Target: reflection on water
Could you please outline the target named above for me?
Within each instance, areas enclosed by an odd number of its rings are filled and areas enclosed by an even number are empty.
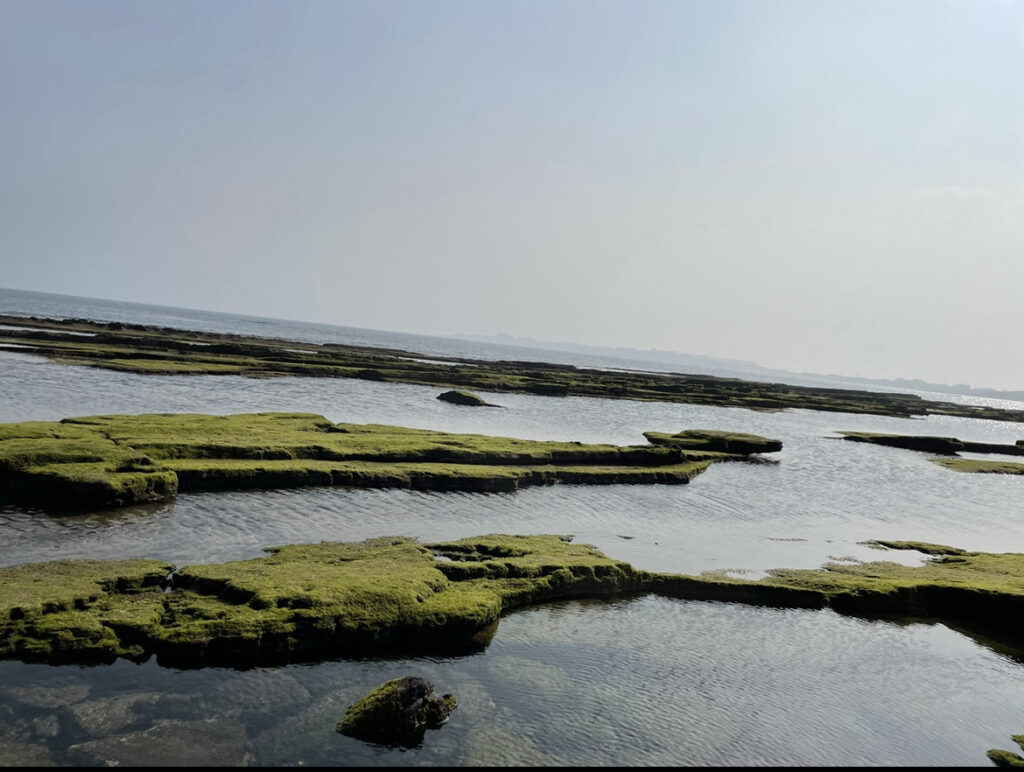
[[[1024,730],[1024,671],[1018,661],[944,626],[857,620],[829,612],[791,611],[641,597],[608,602],[554,604],[520,611],[502,620],[492,644],[481,654],[451,659],[342,661],[264,669],[180,671],[151,662],[87,668],[0,663],[0,762],[130,763],[124,753],[200,750],[199,763],[290,765],[653,764],[985,765],[985,749],[1010,746],[1010,735]],[[1024,552],[1024,523],[1020,508],[1024,477],[958,474],[929,463],[927,454],[837,440],[836,430],[953,436],[970,441],[1012,443],[1024,436],[1022,425],[942,417],[915,420],[804,411],[777,413],[686,405],[480,393],[506,410],[475,410],[440,402],[434,387],[330,379],[146,376],[58,366],[24,354],[0,351],[0,422],[55,419],[96,413],[309,411],[340,421],[388,424],[529,438],[639,444],[644,432],[704,428],[750,432],[783,439],[785,449],[767,462],[717,464],[685,486],[552,486],[502,494],[326,489],[194,493],[166,502],[104,512],[56,514],[13,506],[0,507],[0,565],[67,558],[154,557],[180,565],[251,558],[270,545],[402,534],[432,542],[486,533],[566,533],[644,569],[681,572],[722,571],[753,578],[774,567],[815,567],[831,559],[920,561],[920,555],[870,549],[866,539],[922,540],[981,550]],[[349,704],[385,679],[420,674],[460,700],[451,722],[410,752],[371,747],[333,731]]]
[[[203,737],[202,757],[225,764],[298,765],[983,765],[985,749],[1003,746],[1024,724],[1024,668],[942,626],[863,621],[824,611],[781,610],[643,597],[606,602],[567,602],[523,610],[504,619],[491,646],[481,654],[451,659],[341,661],[240,671],[216,668],[188,671],[122,662],[97,668],[31,666],[0,662],[0,747],[9,759],[51,760],[59,764],[160,763],[168,742],[185,746],[185,760],[197,737]],[[410,751],[372,746],[334,732],[348,705],[384,681],[404,674],[424,677],[459,700],[450,722]]]

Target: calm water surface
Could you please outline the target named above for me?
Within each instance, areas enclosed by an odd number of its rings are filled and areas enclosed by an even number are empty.
[[[520,611],[502,620],[493,642],[483,653],[461,658],[332,662],[267,669],[178,671],[153,662],[84,668],[0,663],[0,762],[89,764],[117,758],[135,744],[157,755],[203,751],[198,763],[285,765],[736,764],[988,765],[985,749],[1011,746],[1010,735],[1024,731],[1024,668],[1018,660],[943,626],[850,619],[828,611],[794,611],[638,597],[609,602],[563,603]],[[480,393],[505,410],[472,410],[437,401],[438,388],[347,380],[134,375],[60,366],[13,351],[0,356],[0,421],[47,420],[100,413],[310,411],[337,421],[390,424],[541,439],[642,444],[642,432],[705,428],[746,431],[783,439],[785,450],[762,462],[718,464],[685,486],[555,486],[502,494],[323,489],[188,494],[168,503],[103,512],[56,515],[13,507],[0,508],[0,565],[65,558],[156,557],[180,564],[250,558],[277,544],[401,534],[432,541],[494,532],[568,533],[640,568],[691,573],[716,569],[754,578],[772,567],[815,567],[833,558],[920,560],[914,553],[878,552],[860,543],[868,539],[917,539],[983,550],[1024,552],[1023,478],[953,473],[930,463],[924,454],[836,440],[835,430],[867,430],[956,436],[969,441],[1012,442],[1024,436],[1023,425],[950,418],[906,419],[800,411],[781,413],[669,404]],[[411,750],[381,749],[338,735],[333,728],[353,700],[389,677],[422,675],[460,700],[450,723]]]

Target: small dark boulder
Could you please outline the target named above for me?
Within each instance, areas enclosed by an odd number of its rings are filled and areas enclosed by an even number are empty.
[[[337,727],[337,732],[369,742],[408,747],[413,747],[421,743],[426,729],[435,729],[446,723],[450,714],[456,708],[456,700],[450,693],[438,697],[431,682],[419,677],[404,677],[391,680],[381,685],[350,707]]]
[[[476,394],[466,391],[451,390],[438,395],[436,399],[458,405],[469,406],[477,406],[500,407],[487,402]]]

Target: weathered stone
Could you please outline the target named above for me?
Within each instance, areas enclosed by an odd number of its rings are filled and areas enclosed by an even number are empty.
[[[644,436],[654,445],[667,445],[687,450],[704,451],[744,455],[782,451],[783,443],[779,440],[751,434],[711,430],[701,430],[696,429],[681,431],[672,435],[656,432],[644,432]]]
[[[427,728],[438,728],[447,721],[450,714],[456,707],[456,699],[450,694],[437,696],[430,682],[418,677],[403,677],[386,682],[350,707],[337,729],[340,733],[370,742],[411,747],[421,742]]]

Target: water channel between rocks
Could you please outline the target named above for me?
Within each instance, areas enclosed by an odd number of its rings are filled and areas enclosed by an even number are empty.
[[[987,748],[1011,746],[1010,734],[1024,732],[1024,665],[945,626],[850,619],[828,611],[790,611],[640,597],[598,602],[566,602],[519,611],[503,619],[492,644],[481,654],[451,659],[334,661],[269,669],[179,671],[149,662],[84,668],[0,663],[0,760],[49,759],[64,765],[114,759],[127,735],[155,753],[202,744],[209,763],[306,764],[806,764],[985,765]],[[986,551],[1024,551],[1021,477],[957,474],[929,462],[925,454],[835,440],[835,430],[929,434],[1009,444],[1024,436],[1020,424],[940,417],[919,420],[805,411],[777,413],[675,404],[480,393],[505,410],[476,410],[438,402],[436,388],[349,380],[134,375],[57,365],[16,352],[0,355],[0,421],[47,420],[100,413],[309,411],[336,421],[388,424],[526,438],[640,444],[644,430],[723,429],[780,438],[785,449],[759,462],[717,464],[685,486],[551,486],[503,494],[434,493],[397,490],[314,489],[187,494],[169,502],[113,511],[55,515],[11,506],[0,508],[0,565],[67,558],[156,557],[179,565],[251,558],[270,545],[398,534],[439,541],[487,533],[568,533],[642,569],[690,573],[713,570],[754,578],[773,567],[816,567],[831,559],[919,561],[916,553],[879,552],[860,543],[871,538],[921,540]],[[377,748],[333,732],[348,704],[384,680],[406,674],[424,676],[460,700],[450,723],[407,752]]]

